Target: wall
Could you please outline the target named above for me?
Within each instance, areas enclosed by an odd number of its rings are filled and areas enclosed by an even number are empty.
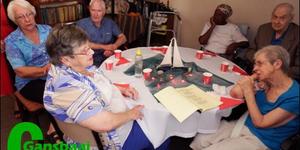
[[[299,24],[299,0],[170,0],[170,6],[180,13],[182,19],[181,42],[181,46],[189,47],[194,48],[199,48],[198,38],[206,21],[212,16],[217,5],[223,3],[229,4],[233,10],[233,14],[229,19],[234,23],[247,23],[250,27],[249,36],[248,38],[251,44],[256,33],[258,26],[264,23],[269,22],[271,17],[271,13],[273,9],[278,3],[287,2],[291,3],[295,7],[294,14],[295,12],[294,22]]]

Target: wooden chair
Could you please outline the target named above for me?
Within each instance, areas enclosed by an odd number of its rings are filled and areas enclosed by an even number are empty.
[[[100,150],[103,150],[103,147],[102,142],[104,142],[101,133],[96,132],[89,129],[81,126],[77,124],[73,123],[68,123],[55,119],[56,122],[59,128],[65,136],[69,137],[70,138],[74,141],[80,143],[89,143],[91,147],[96,147]]]
[[[16,87],[14,85],[15,81],[15,77],[16,75],[11,65],[7,59],[6,60],[8,67],[8,71],[11,78],[12,83],[15,90],[14,95],[15,96],[17,105],[20,112],[20,117],[22,121],[22,122],[31,121],[35,123],[40,127],[41,127],[40,120],[40,115],[46,113],[47,115],[47,117],[54,127],[56,131],[56,132],[61,140],[63,139],[62,136],[63,135],[59,128],[58,127],[52,115],[51,115],[46,111],[44,107],[40,107],[42,108],[36,110],[32,110],[22,103],[24,103],[24,101],[31,101],[23,97],[19,91],[16,91]]]

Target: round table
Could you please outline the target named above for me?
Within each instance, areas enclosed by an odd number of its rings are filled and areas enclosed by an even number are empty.
[[[125,102],[129,108],[132,108],[134,105],[141,104],[145,106],[142,111],[144,115],[143,120],[136,120],[139,124],[150,141],[151,141],[155,148],[162,144],[164,140],[171,136],[177,136],[186,138],[195,136],[198,133],[214,133],[218,129],[222,116],[229,116],[231,112],[231,109],[220,110],[217,108],[202,112],[203,113],[195,112],[189,117],[181,123],[173,116],[168,111],[164,106],[157,102],[157,101],[145,85],[143,78],[137,78],[124,74],[124,70],[125,71],[134,64],[134,58],[136,49],[141,49],[144,59],[157,55],[158,51],[154,51],[149,47],[141,47],[137,48],[129,49],[122,52],[122,56],[129,60],[129,63],[113,67],[112,71],[105,70],[105,63],[108,59],[117,62],[113,55],[104,61],[100,68],[103,72],[113,83],[127,83],[136,88],[139,93],[139,98],[135,101],[129,99]],[[224,72],[226,73],[220,71],[220,66],[222,62],[227,61],[231,65],[236,65],[229,61],[219,56],[213,57],[205,56],[204,59],[199,60],[195,58],[195,54],[197,50],[189,48],[179,47],[179,51],[181,55],[182,60],[186,62],[195,62],[199,66],[231,82],[235,83],[241,76],[231,72]]]

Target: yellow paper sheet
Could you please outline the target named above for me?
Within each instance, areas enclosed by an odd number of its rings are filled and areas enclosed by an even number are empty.
[[[161,90],[155,94],[154,95],[166,108],[179,122],[181,122],[185,120],[187,118],[194,112],[198,109],[195,105],[190,102],[183,96],[177,92],[175,88],[169,86]]]
[[[185,120],[187,118],[198,109],[202,111],[218,107],[221,104],[219,96],[215,96],[207,93],[200,89],[196,86],[192,84],[192,85],[182,88],[174,88],[169,86],[161,90],[155,94],[154,95],[178,121],[181,122]]]
[[[189,102],[193,103],[198,109],[202,111],[206,111],[206,110],[218,107],[223,102],[220,102],[220,98],[221,97],[209,94],[208,94],[193,84],[187,87],[181,88],[176,88],[176,91],[186,98]]]

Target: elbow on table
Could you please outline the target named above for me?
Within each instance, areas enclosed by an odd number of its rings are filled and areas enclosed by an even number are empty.
[[[230,96],[234,98],[242,99],[243,98],[243,94],[241,89],[237,86],[233,87],[230,91]]]

